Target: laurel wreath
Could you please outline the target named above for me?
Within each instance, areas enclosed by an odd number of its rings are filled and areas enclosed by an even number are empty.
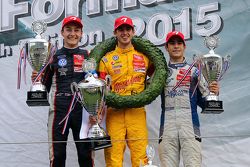
[[[150,61],[154,64],[155,70],[154,74],[151,79],[152,79],[149,85],[145,89],[145,90],[140,93],[134,95],[124,96],[111,92],[107,93],[106,100],[106,105],[116,108],[135,108],[142,107],[146,105],[151,103],[152,101],[156,99],[163,89],[166,82],[167,74],[167,66],[165,58],[163,52],[152,43],[148,40],[137,36],[132,37],[132,43],[135,49],[136,50],[142,53],[149,58]],[[117,42],[115,37],[110,37],[112,38],[107,39],[103,42],[96,45],[90,53],[90,58],[94,58],[98,65],[104,55],[107,53],[115,49]]]

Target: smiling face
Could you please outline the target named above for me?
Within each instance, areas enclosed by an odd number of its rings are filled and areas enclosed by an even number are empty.
[[[131,40],[134,35],[135,31],[134,33],[134,28],[129,25],[124,24],[124,25],[119,26],[114,32],[115,37],[116,36],[118,43],[118,47],[123,48],[123,49],[128,48],[132,46]]]
[[[185,45],[184,45],[183,41],[180,37],[176,36],[173,36],[168,42],[165,47],[168,52],[170,57],[170,61],[174,63],[179,63],[183,62],[184,58]]]
[[[70,24],[66,24],[63,28],[61,32],[62,37],[63,35],[64,41],[64,47],[69,48],[75,48],[77,47],[80,40],[82,36],[82,29],[78,24],[72,23],[68,23]]]

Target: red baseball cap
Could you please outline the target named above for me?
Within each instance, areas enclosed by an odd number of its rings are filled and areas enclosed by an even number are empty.
[[[83,25],[83,24],[80,18],[75,16],[69,16],[65,18],[64,19],[62,25],[62,30],[63,28],[66,24],[73,23],[74,23],[78,24],[82,29]]]
[[[134,25],[132,19],[126,16],[122,16],[120,17],[115,20],[114,29],[115,31],[119,26],[124,25],[128,25],[132,27],[133,29],[134,27]]]
[[[185,41],[184,36],[181,32],[177,31],[171,31],[173,32],[169,32],[166,37],[166,45],[168,43],[171,38],[175,36],[178,37],[183,41],[184,45],[185,45]]]

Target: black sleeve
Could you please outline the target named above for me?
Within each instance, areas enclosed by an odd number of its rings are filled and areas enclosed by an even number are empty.
[[[53,65],[54,60],[53,59],[52,63],[51,63],[46,67],[43,77],[42,82],[45,86],[48,93],[49,92],[52,84],[52,78],[54,74],[54,70]]]

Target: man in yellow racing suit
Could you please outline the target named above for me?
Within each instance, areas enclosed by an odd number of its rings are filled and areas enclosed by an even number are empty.
[[[114,27],[114,34],[117,39],[117,45],[115,49],[104,56],[100,62],[99,67],[99,71],[100,77],[104,79],[107,75],[111,75],[111,91],[123,96],[127,96],[140,93],[145,89],[145,80],[149,71],[152,72],[154,68],[149,68],[150,64],[149,59],[141,53],[135,50],[131,42],[131,40],[134,34],[134,29],[132,20],[126,16],[122,16],[116,19]],[[105,149],[105,159],[107,167],[123,167],[123,155],[127,144],[130,150],[132,165],[132,167],[139,167],[140,161],[146,159],[146,147],[148,143],[147,139],[148,137],[148,132],[146,124],[146,115],[145,108],[129,108],[118,109],[108,106],[106,122],[106,125],[108,133],[111,137],[112,143],[112,147]]]

